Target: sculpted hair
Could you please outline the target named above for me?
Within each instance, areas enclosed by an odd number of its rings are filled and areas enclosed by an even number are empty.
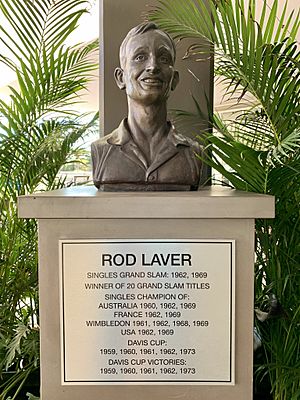
[[[170,42],[174,55],[174,61],[175,63],[176,53],[176,49],[175,44],[173,40],[169,34],[159,29],[157,25],[154,23],[150,22],[146,22],[146,23],[139,24],[139,25],[133,28],[129,31],[121,44],[119,52],[120,65],[122,69],[123,68],[126,58],[126,47],[128,42],[130,38],[143,34],[149,31],[156,30],[157,30],[168,38]]]

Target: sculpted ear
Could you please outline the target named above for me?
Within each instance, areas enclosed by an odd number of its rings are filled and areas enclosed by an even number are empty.
[[[115,69],[114,74],[115,80],[119,89],[124,90],[126,86],[125,87],[124,78],[124,74],[123,70],[119,67]]]
[[[171,86],[171,90],[174,91],[177,86],[179,82],[179,73],[180,72],[176,71],[175,70],[174,75]]]

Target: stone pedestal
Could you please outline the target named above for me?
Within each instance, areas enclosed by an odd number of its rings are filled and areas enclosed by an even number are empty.
[[[39,234],[39,274],[40,296],[41,350],[41,392],[42,400],[130,400],[151,399],[166,400],[170,399],[205,400],[252,400],[253,321],[254,231],[255,218],[274,218],[274,197],[245,193],[223,188],[211,188],[196,192],[175,193],[170,192],[150,193],[99,193],[94,187],[78,187],[28,196],[20,196],[19,201],[19,217],[24,218],[38,218]],[[59,240],[83,240],[129,239],[158,240],[221,240],[235,243],[235,282],[234,333],[234,382],[228,385],[207,383],[197,384],[190,382],[163,384],[133,384],[119,383],[112,385],[95,383],[62,385],[61,312],[61,291],[60,282],[61,272],[59,248]],[[225,300],[216,296],[215,301],[221,303]]]

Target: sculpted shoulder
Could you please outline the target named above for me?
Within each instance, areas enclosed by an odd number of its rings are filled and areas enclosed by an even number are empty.
[[[112,150],[113,146],[111,145],[110,140],[113,140],[116,136],[116,131],[113,131],[112,133],[101,138],[95,141],[91,145],[91,153],[93,172],[93,178],[95,186],[98,188],[100,187],[100,183],[102,179],[103,174],[105,170],[105,161]]]
[[[92,143],[92,148],[101,149],[109,148],[111,145],[111,144],[116,142],[118,138],[118,134],[117,130],[114,130],[114,131],[107,135],[97,140]]]
[[[191,149],[191,150],[197,154],[201,154],[203,149],[199,142],[195,139],[189,137],[177,132],[178,131],[174,131],[174,136],[176,141],[180,144],[185,145]]]

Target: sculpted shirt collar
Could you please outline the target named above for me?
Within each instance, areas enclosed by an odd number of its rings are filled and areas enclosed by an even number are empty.
[[[127,126],[127,119],[125,118],[120,124],[118,128],[111,134],[107,141],[110,145],[122,146],[133,140]],[[190,144],[187,139],[183,136],[177,133],[174,128],[170,122],[168,122],[170,129],[167,137],[167,141],[175,146],[181,145],[190,147]]]
[[[127,121],[125,118],[116,130],[108,137],[107,142],[120,150],[124,156],[128,158],[133,162],[141,167],[146,173],[146,178],[155,170],[159,168],[180,152],[183,148],[187,149],[191,146],[188,139],[176,133],[170,122],[168,122],[170,129],[165,141],[159,150],[151,164],[149,166],[142,151],[138,147],[133,140],[127,126]]]

